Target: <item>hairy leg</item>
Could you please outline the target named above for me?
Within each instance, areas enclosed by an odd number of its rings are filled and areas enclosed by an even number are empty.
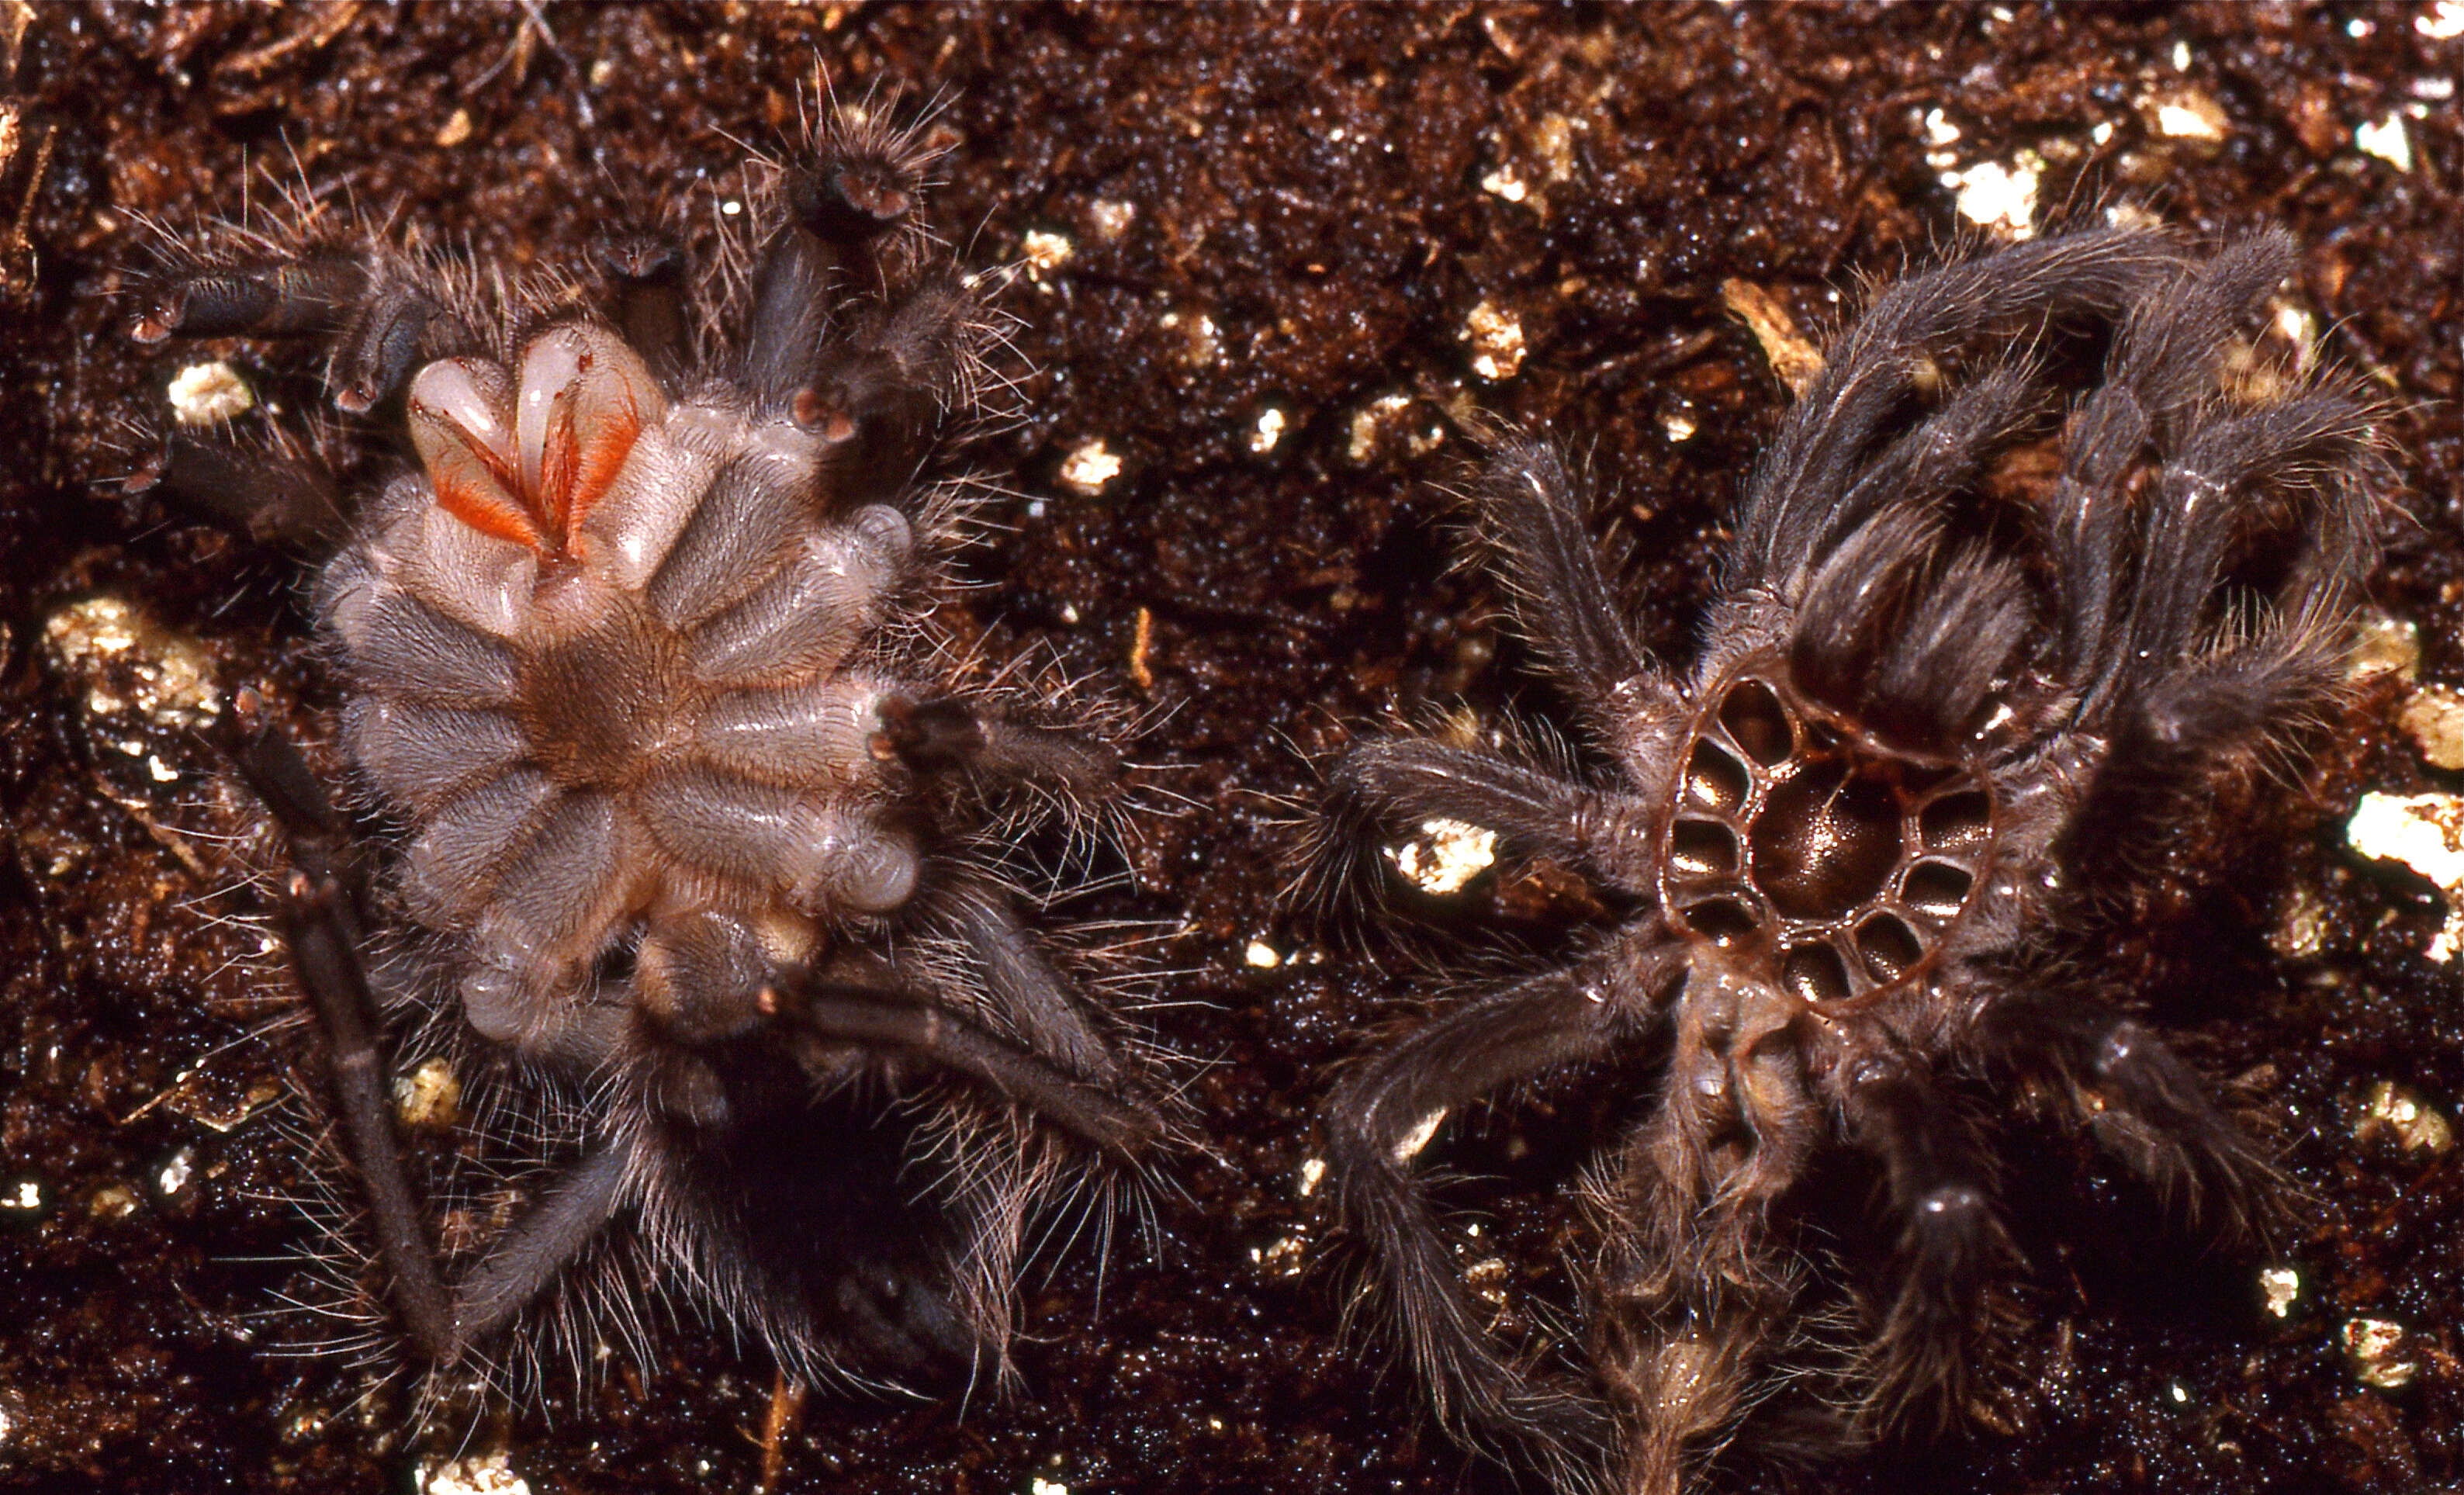
[[[1686,717],[1685,703],[1632,636],[1622,608],[1608,583],[1588,527],[1588,504],[1557,450],[1544,442],[1519,435],[1504,437],[1472,492],[1484,539],[1500,557],[1519,625],[1571,691],[1594,743],[1623,761],[1649,760]]]
[[[1649,846],[1656,814],[1650,806],[1627,795],[1582,786],[1554,774],[1514,763],[1489,751],[1454,747],[1422,738],[1395,737],[1368,739],[1343,758],[1329,777],[1335,796],[1390,824],[1405,825],[1435,818],[1453,819],[1497,832],[1521,850],[1567,862],[1630,892],[1646,892],[1652,886],[1650,868],[1632,856],[1630,848]]]
[[[1021,925],[1002,889],[979,879],[969,879],[940,892],[936,910],[976,964],[992,1005],[1024,1040],[1031,1050],[1075,1077],[1116,1087],[1124,1083],[1121,1064],[1085,1011],[1085,1004]]]
[[[1970,1396],[1972,1339],[1983,1325],[1986,1288],[2015,1253],[1993,1209],[1993,1162],[1969,1121],[1922,1068],[1905,1059],[1874,1057],[1849,1065],[1839,1098],[1851,1140],[1882,1162],[1886,1209],[1900,1222],[1894,1263],[1900,1281],[1880,1326],[1868,1416],[1873,1422],[1925,1421],[1935,1433],[1955,1423]]]
[[[957,772],[1005,782],[1028,784],[1084,802],[1101,798],[1117,787],[1122,774],[1118,758],[1108,749],[1072,733],[1017,722],[958,697],[915,699],[887,695],[878,706],[886,745],[913,772],[924,775]]]
[[[346,1152],[362,1179],[396,1308],[422,1352],[439,1364],[451,1360],[458,1349],[455,1308],[442,1278],[420,1199],[407,1176],[392,1101],[380,1010],[362,957],[359,931],[364,874],[350,854],[347,825],[295,748],[268,727],[244,719],[253,715],[245,698],[233,715],[230,748],[242,776],[285,830],[295,866],[281,883],[275,920],[297,985],[309,1001],[324,1038],[328,1068]]]
[[[302,445],[282,438],[264,446],[245,446],[227,440],[203,439],[175,429],[122,486],[131,494],[157,493],[201,519],[267,546],[319,553],[340,542],[347,528],[347,517],[334,475],[321,460]]]
[[[910,1055],[975,1082],[1006,1100],[1023,1107],[1122,1163],[1136,1166],[1163,1134],[1162,1121],[1138,1106],[1125,1103],[1104,1088],[1067,1075],[1038,1055],[1002,1041],[940,1007],[897,999],[873,988],[790,979],[765,989],[759,999],[762,1011],[824,1042]]]
[[[1752,479],[1738,522],[1732,575],[1771,581],[1792,597],[1855,515],[1838,513],[1835,499],[1855,490],[1858,472],[1869,462],[1878,436],[1918,393],[1935,353],[2005,325],[2025,334],[2064,316],[2118,313],[2180,263],[2178,254],[2161,234],[2135,230],[2108,230],[2041,238],[1903,279],[1875,299],[1843,341],[1829,351],[1822,371],[1789,415]]]
[[[2211,1220],[2232,1236],[2262,1235],[2274,1213],[2278,1174],[2259,1145],[2217,1107],[2193,1070],[2138,1022],[2074,995],[2004,999],[1986,1007],[1963,1041],[1969,1051],[1997,1070],[2056,1088],[2102,1145],[2149,1182],[2168,1204],[2192,1220]]]
[[[1586,962],[1494,992],[1423,1026],[1352,1074],[1329,1104],[1327,1129],[1338,1197],[1346,1220],[1369,1249],[1391,1313],[1443,1418],[1486,1436],[1525,1442],[1555,1464],[1582,1464],[1608,1438],[1607,1411],[1583,1391],[1541,1382],[1511,1363],[1488,1333],[1441,1237],[1411,1165],[1451,1110],[1549,1069],[1596,1057],[1648,1022],[1678,967],[1678,950],[1656,925],[1615,941]]]

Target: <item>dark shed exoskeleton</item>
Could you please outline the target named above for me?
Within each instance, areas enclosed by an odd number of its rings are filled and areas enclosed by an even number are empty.
[[[1541,1463],[1565,1486],[1674,1495],[1743,1429],[1774,1454],[1816,1455],[1895,1425],[1962,1417],[1979,1400],[1977,1337],[2014,1254],[1997,1216],[1995,1167],[1965,1092],[1991,1086],[2046,1090],[2184,1210],[2244,1228],[2265,1210],[2272,1169],[2185,1065],[2124,1010],[2103,956],[2114,912],[2213,808],[2220,780],[2294,760],[2343,693],[2354,607],[2379,549],[2369,415],[2351,399],[2258,357],[2245,336],[2297,259],[2289,237],[2264,233],[2201,261],[2152,231],[2117,230],[2051,236],[1913,276],[1882,291],[1832,352],[1749,482],[1695,668],[1675,675],[1639,649],[1593,550],[1583,495],[1544,442],[1505,439],[1473,496],[1518,621],[1571,701],[1588,773],[1411,736],[1366,740],[1332,770],[1338,820],[1406,834],[1433,820],[1466,823],[1591,877],[1617,916],[1563,963],[1445,1010],[1352,1070],[1328,1112],[1334,1189],[1399,1342],[1442,1418],[1468,1440]],[[1494,1338],[1415,1176],[1416,1160],[1456,1110],[1550,1071],[1665,1051],[1654,1104],[1595,1175],[1596,1259],[1576,1263],[1588,1353],[1529,1358]],[[1861,1305],[1816,1293],[1787,1207],[1790,1192],[1837,1147],[1867,1154],[1881,1182],[1894,1279]],[[2057,475],[2000,464],[2060,421]],[[1806,1389],[1790,1420],[1749,1414],[1792,1377]],[[2101,360],[2101,381],[2062,384]]]

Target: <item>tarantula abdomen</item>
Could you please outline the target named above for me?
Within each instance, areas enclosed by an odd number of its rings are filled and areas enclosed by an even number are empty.
[[[1572,703],[1588,769],[1404,736],[1362,742],[1331,774],[1343,824],[1466,822],[1617,892],[1567,961],[1450,1008],[1369,1059],[1337,1089],[1328,1118],[1336,1199],[1373,1263],[1373,1286],[1440,1414],[1469,1442],[1531,1458],[1567,1487],[1674,1495],[1732,1441],[1845,1444],[1979,1406],[1997,1282],[2016,1266],[1973,1092],[2048,1091],[2163,1195],[2233,1222],[2264,1208],[2269,1163],[2129,1008],[2126,978],[2106,963],[2113,921],[2185,822],[2216,815],[2217,778],[2293,758],[2341,690],[2354,603],[2377,548],[2368,412],[2319,382],[2269,372],[2242,338],[2295,259],[2288,238],[2265,234],[2198,261],[2155,232],[2118,230],[2050,237],[1914,276],[1885,290],[1841,338],[1750,479],[1694,668],[1681,678],[1642,652],[1592,549],[1584,495],[1546,443],[1507,436],[1474,496],[1518,622]],[[1662,1052],[1653,1106],[1599,1161],[1588,1203],[1596,1250],[1574,1264],[1589,1354],[1509,1352],[1462,1282],[1413,1166],[1454,1110],[1550,1071]],[[1793,1205],[1829,1153],[1866,1153],[1880,1184],[1891,1281],[1879,1292],[1825,1289]],[[2021,448],[2045,450],[2053,411],[2065,417],[2051,483],[1998,471]],[[1794,1386],[1793,1420],[1756,1406]]]

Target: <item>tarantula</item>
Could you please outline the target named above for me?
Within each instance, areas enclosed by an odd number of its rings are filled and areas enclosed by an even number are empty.
[[[1372,1056],[1340,1085],[1327,1114],[1335,1193],[1410,1360],[1447,1424],[1477,1446],[1519,1448],[1569,1487],[1669,1493],[1687,1486],[1765,1396],[1832,1351],[1825,1443],[1978,1409],[1977,1335],[2015,1250],[1996,1216],[1994,1165],[1969,1095],[1992,1083],[2064,1097],[2095,1136],[2179,1205],[2246,1227],[2265,1209],[2271,1166],[2176,1056],[2121,1008],[2097,947],[2127,894],[2171,874],[2222,778],[2288,759],[2340,694],[2355,596],[2378,551],[2367,413],[2345,398],[2262,365],[2237,335],[2296,262],[2288,236],[2264,233],[2200,262],[2154,232],[2113,229],[2046,238],[1912,276],[1882,292],[1833,350],[1748,484],[1696,665],[1680,678],[1639,648],[1588,536],[1584,496],[1550,446],[1507,436],[1472,495],[1519,626],[1566,693],[1597,774],[1415,736],[1365,740],[1331,775],[1341,816],[1396,830],[1435,820],[1467,823],[1589,876],[1618,914],[1554,968],[1463,1002]],[[1413,1164],[1453,1110],[1552,1069],[1623,1062],[1653,1042],[1665,1056],[1651,1110],[1596,1169],[1587,1197],[1599,1251],[1581,1270],[1588,1370],[1552,1374],[1510,1352],[1457,1273]],[[1839,1144],[1872,1157],[1895,1232],[1891,1287],[1861,1311],[1810,1302],[1788,1202]],[[2065,369],[2086,369],[2101,348],[2102,377],[2067,407],[2057,473],[2041,429]],[[1862,1319],[1862,1349],[1843,1349],[1841,1324]]]
[[[476,1365],[517,1318],[559,1317],[568,1336],[638,1333],[637,1292],[670,1284],[770,1349],[788,1374],[914,1377],[1004,1359],[1022,1240],[1062,1193],[1073,1146],[1138,1169],[1165,1130],[1134,1048],[1023,927],[1003,868],[1004,807],[1092,802],[1114,791],[1120,765],[1106,746],[1043,720],[1023,690],[972,684],[928,617],[975,489],[931,476],[939,431],[979,414],[998,322],[916,221],[928,139],[847,116],[818,130],[805,162],[755,173],[754,231],[693,285],[678,238],[610,231],[601,248],[615,316],[586,311],[577,279],[539,291],[367,240],[227,231],[154,282],[133,334],[322,340],[334,404],[407,436],[418,461],[354,503],[304,443],[173,435],[152,475],[164,491],[265,540],[341,544],[317,576],[313,605],[348,698],[340,734],[366,810],[406,832],[380,877],[365,873],[349,825],[289,743],[261,728],[233,745],[240,769],[288,832],[294,868],[278,880],[277,926],[329,1050],[336,1112],[400,1328],[430,1367]],[[461,1187],[442,1252],[398,1133],[386,1028],[415,1018],[483,1102],[472,1149],[526,1171],[518,1211]],[[631,1286],[598,1247],[630,1215]],[[400,932],[375,958],[363,927]]]

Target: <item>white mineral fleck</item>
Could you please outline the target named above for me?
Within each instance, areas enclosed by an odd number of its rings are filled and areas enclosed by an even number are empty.
[[[2188,89],[2148,101],[2157,132],[2166,137],[2198,144],[2217,144],[2227,139],[2229,121],[2221,106],[2206,94]]]
[[[2289,1266],[2272,1266],[2261,1269],[2258,1276],[2265,1308],[2271,1315],[2280,1319],[2288,1317],[2301,1288],[2301,1281],[2298,1270]]]
[[[1285,411],[1275,407],[1267,407],[1259,414],[1248,442],[1251,452],[1262,455],[1271,452],[1279,444],[1287,429],[1288,418]]]
[[[1321,1158],[1312,1157],[1303,1160],[1299,1170],[1299,1176],[1296,1192],[1301,1198],[1310,1197],[1322,1182],[1328,1170],[1328,1164]]]
[[[1546,166],[1546,175],[1551,182],[1561,183],[1573,178],[1575,164],[1573,149],[1573,133],[1581,125],[1564,115],[1552,112],[1543,117],[1530,133],[1529,143]]]
[[[1399,393],[1390,393],[1376,398],[1353,413],[1350,424],[1346,456],[1355,465],[1368,463],[1389,433],[1390,428],[1412,407],[1412,397]]]
[[[2343,1350],[2356,1378],[2365,1384],[2382,1390],[2400,1390],[2417,1377],[2422,1366],[2409,1350],[2409,1331],[2398,1321],[2358,1316],[2344,1323],[2342,1332]]]
[[[458,1079],[451,1064],[441,1057],[430,1057],[408,1073],[396,1077],[392,1088],[397,1116],[404,1126],[414,1129],[451,1127],[458,1112],[459,1089]]]
[[[1942,184],[1952,192],[1955,210],[1965,219],[2014,241],[2032,237],[2044,161],[2035,152],[2022,149],[2009,165],[1993,162],[1980,162],[1962,170],[1943,173]]]
[[[2417,678],[2421,653],[2418,627],[2413,623],[2373,610],[2365,615],[2357,630],[2355,642],[2348,663],[2348,674],[2357,678],[2383,671],[2394,671],[2400,681],[2409,684]]]
[[[2385,1135],[2409,1152],[2426,1152],[2434,1156],[2450,1152],[2454,1144],[2453,1131],[2447,1118],[2415,1090],[2389,1080],[2380,1080],[2366,1091],[2352,1129],[2357,1140],[2367,1141]]]
[[[419,1468],[418,1488],[422,1495],[530,1495],[530,1486],[512,1467],[509,1456],[502,1450],[470,1457],[423,1461]]]
[[[1089,214],[1097,236],[1108,242],[1118,239],[1135,219],[1135,206],[1128,202],[1098,198],[1089,204]]]
[[[1022,241],[1022,253],[1033,273],[1049,273],[1059,270],[1075,256],[1074,242],[1065,235],[1047,231],[1036,230],[1025,233]]]
[[[1422,823],[1415,839],[1385,850],[1399,874],[1428,893],[1442,895],[1457,892],[1495,861],[1497,833],[1455,819],[1435,818]]]
[[[2450,912],[2445,925],[2424,953],[2433,961],[2446,962],[2464,945],[2464,798],[2441,793],[2403,796],[2373,792],[2364,795],[2347,824],[2347,844],[2365,857],[2399,861],[2438,887],[2446,896]]]
[[[2356,126],[2354,133],[2355,147],[2364,153],[2385,161],[2401,172],[2410,172],[2413,165],[2412,149],[2404,121],[2400,114],[2391,112],[2381,121],[2365,121]]]
[[[1512,378],[1519,369],[1527,351],[1522,324],[1512,311],[1504,309],[1484,298],[1467,316],[1462,338],[1472,348],[1472,368],[1482,379],[1494,383]]]
[[[1181,362],[1189,367],[1201,367],[1217,363],[1221,353],[1220,331],[1211,317],[1203,313],[1190,316],[1172,310],[1158,319],[1159,328],[1169,332],[1177,331],[1182,334]]]
[[[1061,482],[1077,492],[1090,496],[1099,493],[1122,471],[1122,459],[1110,451],[1105,442],[1099,438],[1083,443],[1066,458],[1059,470]]]
[[[106,595],[68,604],[45,620],[44,642],[59,672],[86,687],[86,712],[99,717],[133,709],[161,726],[174,728],[198,727],[220,713],[221,703],[207,656],[196,643],[158,628],[126,601]]]
[[[1279,1276],[1296,1276],[1302,1271],[1306,1264],[1305,1242],[1298,1236],[1285,1236],[1264,1247],[1252,1247],[1250,1253],[1253,1264]]]
[[[2277,924],[2268,935],[2270,946],[2281,956],[2290,960],[2315,957],[2324,948],[2330,926],[2329,911],[2315,890],[2298,883],[2287,891]]]
[[[2453,771],[2464,768],[2464,693],[2448,685],[2431,684],[2416,692],[2405,704],[2398,716],[2399,726],[2414,740],[2424,758],[2437,768]]]
[[[253,407],[254,393],[240,371],[225,361],[215,360],[186,365],[171,380],[167,393],[176,421],[185,427],[213,426],[229,421]]]

